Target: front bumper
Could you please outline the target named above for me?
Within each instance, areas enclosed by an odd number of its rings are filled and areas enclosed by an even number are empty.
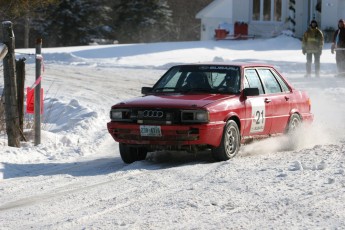
[[[225,122],[209,123],[205,124],[201,124],[169,125],[161,125],[160,127],[162,136],[157,137],[141,136],[140,131],[140,124],[132,124],[117,122],[108,122],[107,125],[108,130],[114,139],[116,141],[121,143],[137,145],[164,146],[170,146],[179,147],[193,145],[208,145],[216,147],[219,146],[223,133]]]

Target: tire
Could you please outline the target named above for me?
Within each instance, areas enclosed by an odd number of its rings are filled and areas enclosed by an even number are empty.
[[[145,160],[147,153],[148,152],[146,148],[142,147],[133,147],[126,144],[120,143],[119,144],[119,149],[121,157],[121,158],[123,161],[125,163],[129,164],[134,162],[137,161]]]
[[[293,114],[292,114],[289,120],[286,131],[287,134],[293,134],[300,125],[301,125],[302,121],[299,115],[295,113]]]
[[[240,135],[238,126],[236,122],[232,120],[229,120],[226,125],[224,129],[222,139],[219,147],[212,149],[212,154],[215,160],[220,161],[224,161],[228,160],[232,158],[238,153],[240,146]]]
[[[286,130],[286,135],[288,136],[289,140],[289,145],[288,150],[293,150],[297,149],[301,141],[300,139],[300,135],[297,131],[298,127],[301,125],[302,121],[299,115],[295,113],[293,114],[292,114],[289,120]]]

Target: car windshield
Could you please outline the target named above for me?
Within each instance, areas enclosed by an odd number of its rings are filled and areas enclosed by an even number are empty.
[[[240,68],[237,66],[213,65],[189,65],[187,66],[177,66],[170,68],[154,86],[152,92],[157,93],[204,93],[213,93],[236,94],[240,92]]]

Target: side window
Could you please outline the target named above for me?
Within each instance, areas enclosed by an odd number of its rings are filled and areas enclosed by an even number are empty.
[[[259,93],[262,94],[264,93],[263,89],[262,84],[258,75],[255,69],[245,69],[245,76],[244,87],[247,88],[257,88],[259,89]]]
[[[259,74],[262,81],[263,82],[266,94],[279,93],[283,92],[282,91],[280,85],[277,80],[273,74],[270,70],[271,69],[263,69],[259,68],[258,71]]]
[[[247,78],[245,76],[244,81],[244,88],[250,88],[249,85]]]
[[[275,76],[281,86],[283,92],[290,92],[290,88],[289,87],[286,83],[281,77],[282,76],[278,75],[275,71],[272,71],[272,72]]]

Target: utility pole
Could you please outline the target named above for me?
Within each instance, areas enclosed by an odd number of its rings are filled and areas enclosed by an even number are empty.
[[[5,21],[2,23],[3,27],[3,35],[4,43],[7,47],[8,51],[6,55],[3,60],[4,76],[4,89],[5,103],[6,125],[6,130],[8,137],[8,145],[12,147],[20,147],[19,117],[18,111],[17,94],[16,78],[15,65],[15,55],[14,51],[15,47],[15,37],[13,31],[12,22],[8,21]]]
[[[35,135],[35,145],[37,145],[41,144],[41,105],[40,101],[41,95],[41,81],[38,79],[41,79],[41,75],[42,57],[41,52],[42,44],[42,40],[40,37],[36,42],[36,81],[39,80],[39,81],[35,88],[34,99],[34,115]]]

